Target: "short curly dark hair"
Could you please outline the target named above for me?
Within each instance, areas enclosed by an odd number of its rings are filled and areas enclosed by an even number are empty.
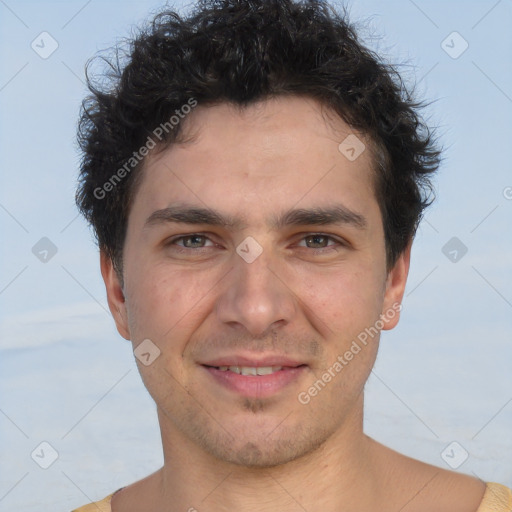
[[[158,126],[162,126],[157,147],[162,148],[179,141],[180,123],[172,126],[169,120],[193,101],[203,106],[229,102],[243,107],[265,98],[287,95],[301,95],[316,99],[336,113],[355,130],[365,134],[372,143],[376,175],[375,191],[383,219],[388,268],[392,267],[414,236],[423,211],[433,197],[430,176],[439,167],[440,155],[433,133],[418,114],[423,105],[415,101],[395,68],[361,44],[355,30],[345,17],[321,0],[200,0],[185,18],[172,11],[164,10],[131,41],[125,64],[121,66],[118,47],[115,59],[110,60],[109,80],[96,86],[87,71],[87,83],[92,94],[83,102],[77,138],[83,152],[77,196],[77,206],[94,228],[99,247],[107,253],[122,277],[122,255],[128,217],[143,159],[141,154]]]

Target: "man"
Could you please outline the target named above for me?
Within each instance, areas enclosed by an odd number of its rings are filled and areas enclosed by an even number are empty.
[[[164,452],[164,467],[147,477],[79,510],[110,510],[114,512],[239,511],[351,511],[468,512],[512,509],[512,493],[505,487],[434,467],[398,454],[366,436],[363,431],[363,389],[377,355],[380,331],[397,325],[409,267],[411,243],[422,212],[428,203],[429,177],[438,167],[439,151],[395,73],[361,45],[348,22],[321,1],[294,3],[290,0],[214,0],[202,2],[186,19],[165,11],[134,42],[128,63],[102,90],[90,86],[93,96],[85,103],[79,131],[83,153],[78,206],[96,230],[109,305],[120,334],[132,342],[141,376],[157,407]]]

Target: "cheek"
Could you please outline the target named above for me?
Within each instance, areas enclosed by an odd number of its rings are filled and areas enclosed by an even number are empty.
[[[372,329],[379,317],[382,303],[381,282],[368,268],[359,272],[340,272],[322,276],[317,275],[304,283],[303,294],[305,315],[309,310],[316,313],[309,318],[310,323],[315,327],[324,339],[325,356],[315,370],[306,392],[318,386],[317,381],[328,382],[322,394],[323,398],[318,400],[319,408],[322,402],[331,406],[332,402],[349,404],[357,400],[362,391],[375,362],[379,343],[379,334]],[[336,414],[342,415],[345,409],[341,407]],[[329,415],[335,414],[331,408]]]
[[[175,333],[184,329],[193,322],[202,311],[207,301],[208,294],[212,287],[210,278],[202,272],[188,271],[181,269],[170,269],[163,265],[155,265],[151,267],[139,268],[138,272],[131,274],[131,278],[126,281],[128,315],[131,327],[138,337],[154,339],[157,344],[164,346],[168,343],[168,338],[174,338]]]
[[[336,270],[331,269],[325,272],[317,272],[313,274],[304,272],[297,281],[298,285],[297,294],[304,306],[304,311],[306,315],[310,314],[310,321],[327,339],[333,336],[340,336],[344,339],[355,336],[367,327],[374,324],[379,317],[381,311],[383,296],[382,276],[376,275],[373,268],[367,268],[356,271],[340,268]]]
[[[172,394],[172,399],[178,402],[184,399],[180,394],[181,386],[176,383],[185,381],[184,367],[182,355],[192,335],[204,316],[204,308],[208,306],[207,296],[212,287],[201,273],[166,268],[162,265],[148,265],[139,265],[138,272],[126,273],[130,276],[126,281],[127,309],[134,350],[143,340],[148,339],[158,347],[160,354],[150,365],[146,366],[137,360],[137,365],[145,385],[155,401],[160,402]]]

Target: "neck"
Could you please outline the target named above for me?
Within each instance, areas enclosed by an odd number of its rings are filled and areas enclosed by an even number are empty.
[[[271,467],[246,467],[225,462],[210,455],[173,428],[168,418],[159,411],[159,415],[164,451],[164,466],[159,472],[156,493],[160,497],[158,510],[168,512],[176,510],[193,511],[218,511],[237,510],[241,512],[251,512],[311,510],[341,511],[346,510],[369,509],[373,506],[378,486],[373,441],[364,435],[362,428],[362,396],[357,412],[347,419],[343,427],[313,451],[285,464]]]

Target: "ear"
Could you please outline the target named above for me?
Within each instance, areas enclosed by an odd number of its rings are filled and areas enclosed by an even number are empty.
[[[109,308],[116,324],[117,329],[121,336],[130,341],[130,334],[128,326],[126,306],[124,294],[117,274],[114,268],[111,258],[102,250],[100,252],[100,261],[101,273],[105,284]]]
[[[407,280],[410,264],[410,257],[412,244],[412,240],[398,258],[394,266],[389,272],[387,277],[381,319],[384,323],[383,330],[389,330],[394,328],[398,323],[400,317],[401,305]]]

